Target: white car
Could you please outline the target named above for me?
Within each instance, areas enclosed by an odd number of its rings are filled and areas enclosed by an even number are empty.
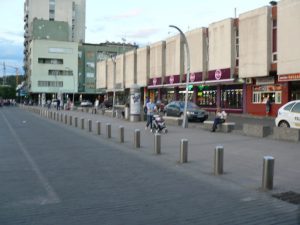
[[[281,127],[285,127],[296,128],[300,129],[300,100],[296,100],[289,102],[279,108],[275,122],[276,126]]]
[[[92,102],[88,100],[83,100],[80,105],[80,106],[85,107],[89,107],[93,106]]]

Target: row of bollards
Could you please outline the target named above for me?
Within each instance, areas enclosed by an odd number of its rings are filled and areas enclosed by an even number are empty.
[[[274,157],[270,156],[265,156],[263,159],[262,187],[263,190],[273,190],[274,165]],[[214,148],[214,163],[213,174],[217,176],[224,174],[224,146],[219,145]],[[68,120],[67,114],[60,114],[57,112],[42,111],[42,109],[39,114],[48,118],[59,121],[66,124],[67,124],[69,120],[69,125],[72,126],[73,117],[70,115]],[[179,163],[188,163],[188,139],[181,139],[180,144]],[[157,133],[154,136],[154,154],[161,155],[161,135]],[[141,136],[139,128],[134,130],[133,144],[135,148],[140,148],[141,144]],[[124,127],[119,125],[119,134],[118,139],[120,143],[124,143]],[[111,137],[111,124],[106,122],[106,136],[109,140]],[[96,120],[96,133],[101,136],[101,122]],[[84,118],[80,118],[80,127],[83,131],[85,128],[85,122]],[[88,132],[92,132],[92,120],[88,120]],[[78,117],[74,117],[74,126],[78,128]]]

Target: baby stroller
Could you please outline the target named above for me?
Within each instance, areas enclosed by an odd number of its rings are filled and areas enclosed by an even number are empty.
[[[163,120],[162,116],[158,115],[154,115],[153,118],[152,123],[152,127],[151,132],[154,133],[161,133],[163,131],[165,133],[169,132],[168,131],[166,127],[164,119]]]

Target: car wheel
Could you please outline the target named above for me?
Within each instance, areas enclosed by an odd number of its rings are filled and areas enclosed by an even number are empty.
[[[290,126],[288,122],[286,121],[282,121],[279,123],[279,127],[285,127],[289,128]]]

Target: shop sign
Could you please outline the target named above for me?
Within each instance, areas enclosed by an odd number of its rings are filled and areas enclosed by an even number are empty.
[[[153,85],[156,85],[157,83],[157,79],[155,78],[153,78]]]
[[[154,85],[152,86],[159,85],[161,84],[161,78],[159,77],[155,78],[151,78],[149,81],[149,85]]]
[[[178,75],[169,75],[171,76],[166,76],[164,79],[164,83],[167,84],[174,84],[179,83],[180,79],[180,76]]]
[[[174,76],[170,76],[169,79],[169,83],[172,84],[174,83]]]
[[[230,70],[231,72],[230,68],[225,68],[227,69],[222,69],[212,70],[208,72],[208,80],[217,80],[230,79]]]
[[[195,73],[191,73],[190,76],[190,81],[193,82],[195,81]]]
[[[278,80],[279,82],[292,81],[300,80],[300,73],[296,74],[292,74],[282,75],[278,75]]]
[[[281,91],[282,89],[282,85],[263,85],[259,86],[257,85],[253,87],[253,91],[270,91],[268,92],[277,91]]]
[[[261,78],[256,78],[256,84],[259,85],[265,85],[272,84],[276,83],[274,81],[274,77],[263,77]]]
[[[222,71],[218,69],[215,71],[215,78],[216,80],[220,80],[222,76]]]

